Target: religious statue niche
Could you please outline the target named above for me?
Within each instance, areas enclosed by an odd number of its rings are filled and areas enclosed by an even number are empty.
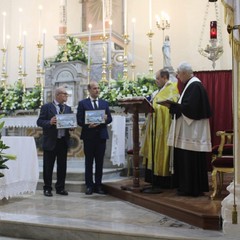
[[[87,89],[87,67],[85,63],[79,61],[77,62],[52,63],[51,67],[46,69],[45,74],[44,97],[44,103],[47,102],[52,101],[54,97],[53,95],[54,89],[60,86],[64,86],[68,94],[68,99],[67,104],[73,108],[73,109],[77,107],[78,102],[85,97]]]

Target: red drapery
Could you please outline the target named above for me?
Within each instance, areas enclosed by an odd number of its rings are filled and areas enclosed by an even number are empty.
[[[219,137],[216,137],[216,132],[220,130],[226,130],[233,129],[233,124],[232,101],[232,70],[222,70],[220,71],[204,71],[194,72],[194,75],[200,79],[205,87],[207,91],[212,111],[212,116],[210,120],[211,130],[212,144],[213,146],[219,143]],[[181,89],[181,84],[179,84],[179,88]]]

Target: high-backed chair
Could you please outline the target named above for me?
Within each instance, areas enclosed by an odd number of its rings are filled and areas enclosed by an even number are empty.
[[[233,133],[232,129],[227,131],[219,131],[215,134],[220,137],[220,144],[213,147],[212,152],[212,163],[211,161],[212,169],[212,180],[213,192],[211,196],[212,201],[217,195],[221,194],[222,189],[223,185],[223,177],[224,173],[231,173],[234,171],[234,167],[233,146]]]

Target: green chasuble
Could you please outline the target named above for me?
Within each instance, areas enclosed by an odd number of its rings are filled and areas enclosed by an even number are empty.
[[[167,107],[157,104],[158,101],[162,101],[168,99],[175,101],[177,101],[179,96],[177,85],[177,83],[174,83],[169,80],[159,91],[153,98],[153,102],[154,114],[148,114],[146,125],[146,130],[144,140],[140,152],[143,157],[143,165],[147,164],[147,168],[152,170],[152,156],[154,159],[154,175],[161,176],[170,176],[169,165],[169,159],[170,153],[169,148],[167,144],[168,135],[171,122],[171,116]],[[152,148],[154,153],[152,155]]]

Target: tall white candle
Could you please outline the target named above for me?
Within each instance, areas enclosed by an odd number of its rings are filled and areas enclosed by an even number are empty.
[[[105,0],[102,0],[102,13],[103,17],[102,15],[103,27],[103,35],[105,38],[105,33],[106,35],[105,30]]]
[[[135,54],[134,49],[135,51],[134,47],[135,49],[135,26],[136,20],[134,17],[132,20],[132,63],[134,63],[135,59]]]
[[[124,0],[124,33],[126,36],[127,32],[127,0]]]
[[[6,46],[5,44],[6,38],[6,12],[4,12],[2,13],[3,17],[3,48],[7,47]]]
[[[92,24],[90,24],[88,25],[89,29],[88,44],[88,67],[90,70],[90,63],[91,49],[91,34]]]
[[[109,32],[110,30],[109,35],[109,49],[108,47],[109,51],[109,55],[108,53],[109,57],[109,65],[111,65],[112,64],[111,59],[111,52],[112,38],[112,20],[109,20]]]
[[[149,0],[149,26],[151,32],[152,29],[152,0]]]
[[[23,44],[22,43],[22,10],[23,12],[22,8],[19,8],[19,45]]]
[[[41,5],[37,8],[39,9],[39,13],[38,26],[38,39],[40,43],[41,41],[41,34],[42,30],[41,29],[41,25],[42,11],[42,6]]]
[[[23,68],[23,73],[26,73],[26,34],[27,34],[24,30],[23,35],[23,57],[24,61]]]

